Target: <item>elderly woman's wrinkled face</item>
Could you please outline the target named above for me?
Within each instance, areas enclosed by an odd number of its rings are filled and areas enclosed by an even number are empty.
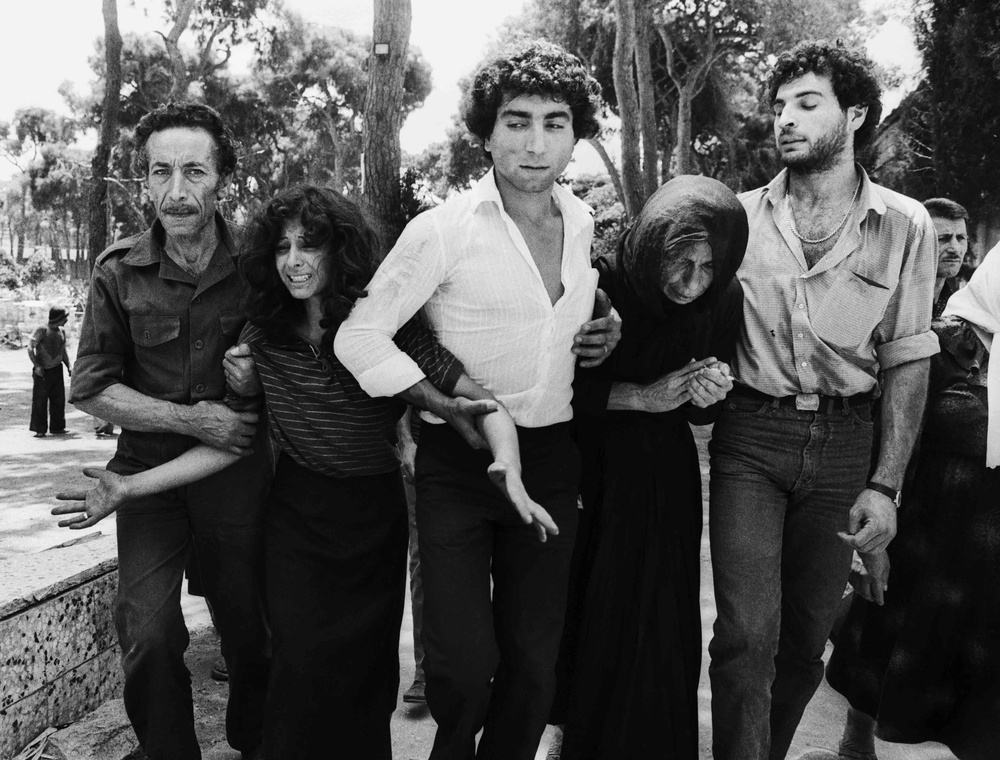
[[[705,293],[711,284],[714,276],[712,249],[707,241],[696,241],[686,244],[684,248],[664,260],[661,270],[661,290],[670,301],[681,305],[690,303]]]

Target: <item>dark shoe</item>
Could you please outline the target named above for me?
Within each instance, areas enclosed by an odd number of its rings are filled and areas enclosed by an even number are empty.
[[[213,663],[211,669],[211,678],[216,681],[225,682],[229,682],[229,677],[227,665],[223,657],[218,657]]]
[[[46,437],[46,433],[35,433],[34,437],[37,438],[42,438]]]
[[[250,751],[245,751],[241,752],[241,760],[264,760],[263,746],[261,745]]]
[[[407,691],[403,695],[402,699],[404,703],[422,704],[426,704],[425,691],[425,683],[421,681],[414,681]]]
[[[65,428],[61,430],[55,430],[51,431],[52,436],[53,435],[64,435],[68,432]]]

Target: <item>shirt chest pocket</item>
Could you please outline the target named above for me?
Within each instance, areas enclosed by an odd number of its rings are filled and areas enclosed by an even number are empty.
[[[181,321],[180,316],[158,315],[133,315],[129,321],[135,359],[133,371],[136,388],[151,395],[174,393],[184,390],[185,385],[185,363],[180,339]]]
[[[811,311],[811,320],[814,331],[826,343],[836,348],[855,350],[864,345],[870,338],[884,314],[892,293],[889,287],[869,277],[859,275],[845,267],[837,273],[829,290],[824,297],[818,309]]]
[[[238,340],[240,332],[246,321],[246,317],[242,312],[236,311],[224,311],[219,314],[219,320],[223,343],[224,348],[228,348],[236,344]]]

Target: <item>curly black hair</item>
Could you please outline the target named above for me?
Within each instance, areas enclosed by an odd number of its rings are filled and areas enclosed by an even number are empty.
[[[191,102],[169,102],[142,116],[135,128],[133,136],[134,150],[132,160],[132,171],[140,176],[147,176],[149,169],[149,159],[146,147],[149,138],[153,133],[172,128],[202,128],[212,137],[216,147],[215,154],[217,169],[221,177],[232,175],[237,165],[237,142],[233,134],[216,110],[204,104]]]
[[[767,82],[768,104],[772,104],[781,85],[809,73],[829,77],[840,107],[844,110],[852,106],[867,107],[867,114],[864,122],[854,134],[855,153],[861,151],[872,142],[882,113],[881,88],[873,63],[863,52],[846,47],[843,42],[805,41],[780,55],[773,67]]]
[[[595,136],[601,127],[596,117],[601,106],[601,88],[596,79],[592,77],[579,59],[559,46],[543,40],[529,40],[513,43],[479,67],[462,107],[465,123],[470,132],[484,142],[492,134],[499,109],[506,100],[522,95],[542,95],[568,104],[572,113],[575,139],[587,139]]]
[[[246,309],[249,320],[274,340],[284,341],[305,314],[305,304],[290,295],[275,267],[275,256],[286,225],[300,220],[308,247],[324,248],[333,261],[323,301],[323,347],[330,351],[337,330],[357,299],[366,295],[365,289],[376,269],[376,238],[359,207],[353,202],[332,189],[306,184],[279,192],[250,221],[245,231],[240,259],[240,270],[249,287]]]

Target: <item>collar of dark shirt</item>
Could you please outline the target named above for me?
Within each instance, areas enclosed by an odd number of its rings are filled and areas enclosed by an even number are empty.
[[[183,281],[198,285],[203,289],[226,277],[237,269],[238,246],[231,227],[218,212],[215,219],[219,233],[219,244],[213,254],[213,258],[200,277],[193,277],[174,262],[165,252],[163,246],[165,232],[158,219],[153,223],[152,227],[140,236],[127,255],[122,259],[122,263],[136,267],[159,265],[161,278]]]
[[[163,243],[165,232],[160,222],[156,220],[148,231],[141,235],[127,255],[122,259],[122,263],[134,266],[146,266],[160,263],[164,257]],[[216,213],[215,219],[219,234],[220,246],[231,258],[235,259],[238,252],[238,247],[230,224],[226,222],[220,214]]]

